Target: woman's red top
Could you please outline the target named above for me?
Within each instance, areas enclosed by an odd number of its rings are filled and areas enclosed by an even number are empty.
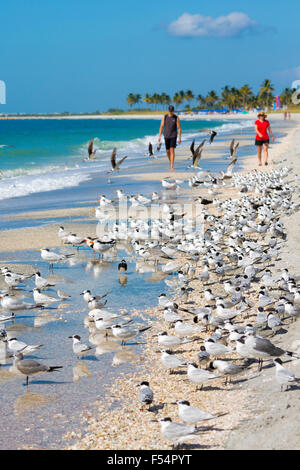
[[[268,136],[267,130],[270,124],[268,120],[261,121],[256,119],[255,124],[257,126],[258,130],[262,136],[261,138],[257,133],[256,136],[256,140],[265,140],[269,139],[269,134]]]

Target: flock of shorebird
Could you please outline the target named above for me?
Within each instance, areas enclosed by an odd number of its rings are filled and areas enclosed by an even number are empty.
[[[183,211],[178,211],[172,202],[166,203],[156,191],[149,197],[142,195],[128,196],[120,189],[116,190],[117,200],[113,201],[102,195],[95,213],[97,219],[108,222],[110,210],[119,202],[129,201],[137,210],[160,202],[160,217],[150,219],[135,216],[118,223],[107,223],[107,232],[101,239],[79,236],[59,227],[58,238],[74,248],[87,247],[96,255],[106,258],[119,242],[126,242],[135,254],[141,272],[161,272],[167,286],[177,294],[173,300],[163,293],[158,297],[161,331],[157,331],[157,343],[161,351],[161,365],[172,374],[178,369],[185,369],[189,381],[200,388],[223,376],[227,383],[231,378],[248,370],[254,359],[261,370],[264,361],[273,360],[275,365],[275,377],[282,389],[299,381],[293,373],[282,365],[282,357],[298,357],[296,353],[278,347],[265,335],[269,330],[274,336],[284,323],[292,321],[300,315],[300,287],[297,279],[284,268],[279,277],[271,270],[272,264],[278,257],[281,244],[286,237],[285,229],[280,218],[281,214],[294,214],[300,206],[296,200],[298,187],[290,181],[290,168],[285,166],[266,172],[253,171],[245,174],[231,174],[235,163],[238,144],[233,141],[230,146],[232,171],[215,173],[201,171],[188,181],[189,186],[207,190],[210,194],[217,195],[222,188],[231,187],[236,188],[240,197],[225,200],[196,197],[193,202],[202,210],[198,220],[186,219]],[[60,366],[49,366],[23,356],[39,349],[43,345],[30,345],[11,337],[4,324],[16,318],[15,312],[51,305],[69,297],[64,292],[57,290],[57,298],[44,292],[55,285],[39,272],[34,273],[33,303],[26,302],[16,293],[18,286],[30,281],[32,277],[2,267],[1,273],[8,288],[0,295],[2,311],[0,322],[3,327],[0,332],[0,359],[14,359],[14,365],[26,378],[27,386],[29,376],[58,370]],[[125,346],[127,341],[149,329],[152,325],[131,325],[132,319],[122,311],[115,313],[106,308],[108,293],[98,296],[85,289],[81,294],[88,307],[88,321],[97,334],[111,335]],[[196,424],[219,417],[192,406],[185,398],[176,402],[181,423],[175,423],[168,417],[159,418],[163,437],[176,446],[196,437],[203,429]],[[40,248],[41,258],[53,269],[54,264],[67,262],[76,252],[62,253],[45,248]],[[174,350],[191,341],[198,346],[198,364],[177,355]],[[138,397],[143,406],[148,405],[150,410],[155,396],[147,380],[141,382]],[[74,355],[81,357],[91,352],[93,347],[83,343],[79,335],[71,335]],[[163,190],[176,190],[187,182],[164,179],[162,183]],[[192,143],[191,152],[194,159],[199,162],[204,141],[196,148]],[[195,290],[204,306],[198,306],[189,300]],[[127,262],[123,259],[118,266],[119,273],[126,272]],[[200,282],[200,288],[191,287],[196,279]]]

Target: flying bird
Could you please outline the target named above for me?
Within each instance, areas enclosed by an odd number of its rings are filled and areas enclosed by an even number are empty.
[[[212,130],[211,132],[210,130],[210,135],[209,144],[213,144],[212,143],[214,139],[217,134],[217,132]]]
[[[120,166],[122,163],[127,157],[128,156],[123,157],[122,159],[117,162],[116,161],[116,156],[117,150],[118,149],[114,148],[111,155],[111,163],[112,169],[108,172],[111,172],[119,170]]]
[[[206,140],[205,138],[201,143],[196,149],[193,154],[193,167],[196,168],[197,168],[202,155],[203,147]]]
[[[88,160],[93,160],[95,159],[95,155],[97,150],[94,150],[93,144],[94,140],[94,138],[92,138],[89,143],[88,148]]]

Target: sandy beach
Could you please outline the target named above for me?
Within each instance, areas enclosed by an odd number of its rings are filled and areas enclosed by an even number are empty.
[[[277,437],[276,449],[298,448],[297,435],[292,435],[296,417],[293,413],[299,398],[299,391],[282,396],[274,382],[274,368],[264,368],[260,375],[253,365],[229,385],[224,385],[224,377],[214,380],[213,384],[197,392],[187,379],[185,372],[171,375],[161,366],[156,334],[166,327],[161,319],[162,311],[155,307],[147,310],[139,310],[139,314],[145,317],[152,327],[143,337],[146,341],[139,361],[142,366],[129,374],[123,373],[107,387],[103,398],[96,403],[97,411],[91,414],[88,410],[82,414],[82,425],[85,431],[75,429],[66,436],[64,447],[68,447],[68,439],[79,439],[70,449],[111,449],[112,441],[115,449],[170,449],[170,444],[161,437],[159,424],[152,421],[166,415],[178,422],[177,407],[170,403],[180,399],[189,399],[193,405],[213,414],[223,413],[221,417],[206,424],[199,438],[191,444],[186,444],[186,449],[237,449],[262,448],[262,437],[266,449],[274,448],[273,440],[275,432]],[[42,226],[5,231],[1,232],[1,252],[16,252],[44,247],[60,247],[57,235],[57,224],[48,224]],[[17,214],[18,219],[50,219],[55,215],[61,217],[64,228],[81,236],[96,236],[96,224],[94,220],[94,204],[88,206],[46,211],[26,212]],[[292,167],[288,179],[292,181],[300,170],[300,165],[297,157],[300,140],[300,122],[295,116],[294,125],[280,142],[271,147],[271,165],[261,171],[268,172],[286,165]],[[300,275],[298,250],[299,236],[294,226],[299,225],[299,212],[287,216],[280,212],[287,234],[287,241],[281,243],[280,255],[271,270],[277,275],[281,267],[288,267],[293,274]],[[201,270],[200,263],[195,267],[194,279],[188,285],[194,289],[185,304],[175,291],[172,299],[185,308],[205,306],[206,302],[203,297],[203,283],[197,279]],[[143,380],[148,380],[154,393],[153,412],[141,411],[136,399],[137,385]],[[297,322],[285,325],[288,333],[275,335],[274,342],[281,347],[297,349],[300,328]],[[117,177],[142,181],[158,181],[170,175],[168,171],[151,172],[152,166],[140,172],[121,174]],[[196,341],[179,346],[177,353],[187,361],[192,360],[196,362],[200,343]],[[219,188],[218,200],[243,197],[234,187]],[[192,198],[209,195],[205,189],[192,188],[179,193],[188,201]],[[241,175],[258,168],[255,155],[244,158]],[[211,284],[215,294],[225,295],[222,285],[213,274]],[[240,318],[240,324],[255,323],[255,307],[246,318]],[[189,255],[176,255],[175,261],[181,267],[188,261]],[[175,172],[176,178],[185,180],[191,176],[190,170]],[[178,161],[186,160],[189,151],[187,148],[181,148],[177,155]],[[222,154],[216,146],[210,153],[210,158],[220,158]],[[300,375],[300,361],[293,361],[292,366],[296,374]],[[249,300],[255,305],[257,292],[249,294]],[[240,147],[250,145],[251,140],[243,138]],[[279,430],[284,424],[290,431],[283,435]],[[231,357],[241,363],[241,359],[234,352]],[[187,321],[191,320],[191,315],[186,313],[182,316]],[[266,438],[264,433],[267,426],[270,438]],[[202,339],[211,333],[199,334]],[[277,129],[282,129],[280,121]],[[213,215],[215,209],[209,209]],[[158,301],[153,298],[153,305]],[[295,194],[296,203],[299,196]]]

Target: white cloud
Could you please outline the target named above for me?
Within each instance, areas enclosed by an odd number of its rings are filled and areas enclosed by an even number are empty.
[[[232,12],[226,16],[222,16],[215,18],[198,14],[183,13],[179,18],[168,26],[168,32],[172,35],[186,37],[231,37],[236,36],[242,33],[249,32],[257,27],[258,23],[252,20],[247,14],[239,12]]]

